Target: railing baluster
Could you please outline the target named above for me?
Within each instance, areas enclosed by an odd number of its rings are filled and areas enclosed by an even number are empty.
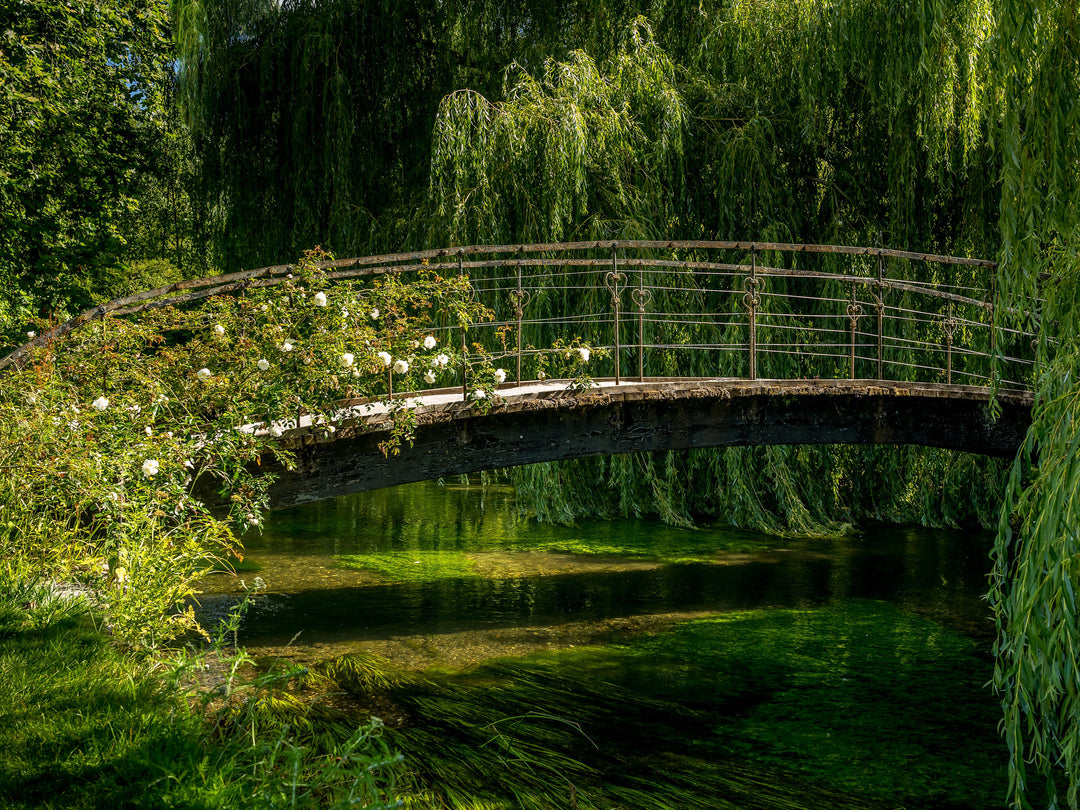
[[[751,264],[750,273],[745,282],[746,291],[743,297],[744,304],[748,309],[749,347],[749,379],[753,380],[757,379],[756,355],[757,351],[756,316],[757,308],[760,303],[760,295],[757,289],[759,284],[756,268],[756,259],[757,247],[755,242],[751,247]]]
[[[516,348],[516,383],[521,384],[522,350],[522,327],[523,311],[531,296],[529,292],[523,289],[522,282],[522,274],[521,255],[525,248],[521,245],[517,265],[517,286],[515,290],[511,291],[510,295],[514,300],[514,306],[516,318],[517,333]]]
[[[611,294],[612,305],[614,313],[614,344],[615,366],[615,382],[617,386],[621,381],[620,362],[620,335],[619,331],[620,311],[620,293],[626,282],[626,276],[618,270],[617,253],[617,242],[612,242],[612,271],[608,272],[604,281]]]
[[[851,290],[851,302],[847,307],[847,312],[850,322],[849,359],[849,378],[855,380],[856,343],[857,329],[857,322],[862,313],[862,307],[856,301],[856,284],[852,281]]]
[[[883,277],[883,257],[880,248],[878,252],[877,279],[874,289],[875,303],[877,319],[877,379],[884,379],[883,368],[883,341],[884,299],[888,286]]]
[[[952,372],[952,352],[954,340],[954,333],[957,327],[957,323],[953,317],[953,303],[950,301],[948,305],[948,317],[944,320],[943,325],[945,331],[947,360],[946,379],[947,384],[951,384]]]
[[[462,360],[462,390],[463,400],[467,400],[468,396],[467,370],[468,366],[467,349],[467,339],[466,334],[467,328],[467,324],[462,324],[461,338]],[[463,264],[464,249],[459,248],[457,252],[458,260],[459,277],[464,277]]]
[[[644,381],[643,365],[644,351],[643,317],[647,306],[652,300],[652,294],[650,290],[644,288],[644,267],[639,267],[637,288],[632,291],[631,295],[637,307],[638,317],[638,378],[640,383]]]

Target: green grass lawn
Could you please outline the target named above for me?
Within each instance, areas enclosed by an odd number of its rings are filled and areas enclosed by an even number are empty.
[[[0,591],[0,790],[0,806],[7,808],[102,808],[188,808],[385,807],[384,794],[392,780],[396,759],[387,755],[373,728],[353,729],[331,724],[319,732],[304,722],[309,706],[278,699],[284,683],[242,684],[235,700],[227,703],[169,685],[169,668],[142,655],[120,649],[90,621],[86,610],[52,603],[43,607],[25,592],[16,593]],[[256,707],[272,705],[291,707],[287,717]]]

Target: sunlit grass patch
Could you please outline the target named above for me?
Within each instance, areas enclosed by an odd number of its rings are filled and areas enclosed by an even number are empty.
[[[416,582],[464,578],[476,576],[474,561],[460,551],[390,551],[363,554],[343,555],[336,558],[337,564],[343,567],[375,573],[388,582]]]

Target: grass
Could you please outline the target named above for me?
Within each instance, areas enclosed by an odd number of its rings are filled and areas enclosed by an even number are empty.
[[[311,708],[283,689],[283,679],[264,678],[263,682],[233,681],[236,700],[220,700],[220,691],[196,692],[180,689],[164,675],[171,672],[142,655],[121,649],[91,623],[81,606],[53,598],[46,589],[7,585],[0,587],[0,753],[0,806],[17,809],[110,810],[117,808],[244,808],[387,807],[398,760],[386,752],[375,725],[347,728],[321,722],[319,728],[296,721],[312,716]],[[173,675],[192,675],[190,668],[170,670]],[[203,657],[188,660],[202,668]]]

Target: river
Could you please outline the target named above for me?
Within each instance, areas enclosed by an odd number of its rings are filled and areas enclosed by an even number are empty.
[[[455,483],[402,486],[274,513],[260,537],[247,536],[241,571],[211,576],[201,599],[204,618],[224,611],[257,575],[266,585],[246,617],[238,640],[261,662],[284,659],[335,674],[354,716],[379,715],[389,744],[405,755],[417,807],[480,808],[1002,808],[1005,752],[996,730],[998,711],[991,691],[993,625],[984,599],[990,536],[984,533],[875,526],[838,538],[788,539],[722,528],[679,529],[644,520],[584,521],[573,527],[539,524],[516,515],[507,487]]]

